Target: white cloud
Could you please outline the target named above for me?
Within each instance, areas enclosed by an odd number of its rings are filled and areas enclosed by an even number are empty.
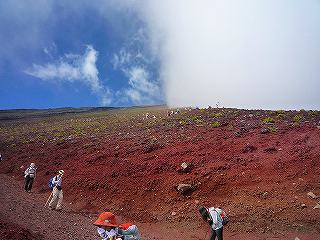
[[[141,94],[138,90],[131,88],[130,88],[124,91],[124,97],[126,97],[126,98],[131,100],[132,102],[136,104],[140,104],[142,102],[142,98]]]
[[[121,90],[117,92],[118,101],[121,103],[130,102],[137,105],[151,105],[157,103],[161,100],[161,90],[159,86],[160,84],[156,81],[152,81],[150,78],[150,73],[144,67],[140,66],[133,66],[128,69],[123,69],[128,79],[128,87]]]
[[[128,2],[134,5],[145,21],[150,39],[150,48],[160,59],[161,75],[164,83],[167,103],[171,106],[204,106],[213,105],[220,101],[223,106],[229,107],[274,109],[279,108],[309,109],[314,108],[320,109],[320,95],[318,91],[320,87],[320,50],[319,46],[320,38],[320,5],[318,0],[303,1],[277,0],[227,0],[223,1],[201,0],[163,0],[159,1]]]
[[[121,49],[118,54],[114,54],[112,61],[111,61],[113,65],[113,68],[116,70],[121,67],[129,63],[130,62],[132,57],[131,54],[124,49]]]
[[[97,68],[96,63],[98,57],[98,53],[92,46],[88,45],[84,54],[83,55],[73,54],[67,54],[59,60],[53,63],[48,63],[43,65],[33,64],[31,68],[26,70],[25,73],[32,76],[39,78],[43,80],[52,81],[67,82],[81,82],[89,86],[92,92],[100,97],[102,105],[106,105],[112,103],[112,92],[106,87],[102,83],[99,78],[99,73]]]
[[[160,90],[158,85],[153,82],[152,83],[149,79],[149,74],[145,68],[137,66],[133,66],[127,73],[127,74],[129,78],[129,85],[134,89],[147,95],[156,97]]]

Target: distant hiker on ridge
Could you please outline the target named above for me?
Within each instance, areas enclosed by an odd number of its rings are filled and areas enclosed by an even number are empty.
[[[25,191],[27,192],[31,192],[33,183],[36,176],[36,170],[35,163],[31,163],[29,167],[25,170],[24,174],[25,180]]]
[[[211,226],[211,230],[212,234],[211,235],[210,240],[216,240],[216,236],[218,240],[223,240],[223,226],[227,224],[229,220],[226,214],[222,209],[218,208],[210,207],[212,208],[207,208],[203,206],[199,208],[199,211],[204,221],[205,221]]]
[[[61,185],[62,183],[62,177],[64,173],[64,171],[63,170],[59,170],[57,175],[56,176],[52,178],[53,191],[52,194],[53,196],[49,204],[49,208],[52,210],[58,210],[58,211],[62,209],[63,193]]]

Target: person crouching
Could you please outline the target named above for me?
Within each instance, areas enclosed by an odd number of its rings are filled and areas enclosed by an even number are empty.
[[[120,236],[119,235],[117,226],[116,218],[114,214],[110,212],[104,212],[100,214],[98,218],[93,224],[97,226],[97,231],[102,240],[119,240],[124,239]]]

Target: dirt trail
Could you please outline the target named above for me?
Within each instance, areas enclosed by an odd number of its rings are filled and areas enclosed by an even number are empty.
[[[47,198],[47,194],[27,193],[23,191],[23,187],[21,182],[19,182],[8,176],[1,174],[0,179],[1,184],[0,187],[0,212],[2,227],[1,231],[3,235],[7,233],[7,239],[54,239],[58,240],[73,239],[98,239],[95,235],[95,227],[91,224],[93,220],[93,216],[83,216],[66,209],[60,212],[50,210],[44,207]],[[21,234],[14,235],[14,232],[22,230]],[[23,238],[27,235],[30,238]]]

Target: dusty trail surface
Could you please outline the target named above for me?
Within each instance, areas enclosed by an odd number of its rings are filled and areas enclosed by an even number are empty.
[[[78,214],[68,210],[64,210],[60,212],[50,210],[44,207],[47,198],[47,194],[28,193],[24,192],[22,182],[18,182],[11,177],[1,174],[0,177],[0,217],[1,229],[0,233],[1,239],[54,239],[58,240],[73,239],[97,239],[99,238],[94,238],[95,228],[92,224],[92,216],[88,215],[87,216]]]

